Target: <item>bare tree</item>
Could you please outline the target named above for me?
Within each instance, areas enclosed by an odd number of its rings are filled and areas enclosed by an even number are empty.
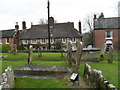
[[[83,38],[83,43],[84,47],[87,47],[89,45],[95,45],[93,44],[94,40],[93,37],[94,23],[94,15],[100,15],[97,13],[92,13],[88,15],[87,16],[84,20],[84,25],[83,26],[84,28],[82,29],[86,31],[86,33],[84,33]]]
[[[48,20],[43,18],[42,17],[39,21],[39,24],[47,24],[48,22]]]
[[[43,18],[42,17],[39,21],[39,24],[48,24],[48,20]],[[57,20],[54,20],[54,23],[57,23]]]

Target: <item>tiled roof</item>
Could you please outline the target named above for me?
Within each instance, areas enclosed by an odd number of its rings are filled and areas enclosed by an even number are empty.
[[[12,29],[8,30],[4,30],[0,31],[2,35],[2,38],[8,38],[13,37],[13,36],[15,33],[15,29]]]
[[[77,30],[75,29],[74,28],[74,24],[69,22],[67,23],[58,23],[54,24],[53,28],[50,29],[51,33],[51,38],[57,38],[70,37],[70,38],[75,37],[81,37],[81,36]],[[33,26],[29,29],[31,30],[25,30],[27,31],[23,33],[20,39],[35,39],[39,38],[37,39],[42,38],[48,38],[48,28],[47,24],[43,24],[45,25],[31,25]]]
[[[94,29],[115,29],[120,28],[120,17],[114,17],[112,18],[99,18],[94,20]]]

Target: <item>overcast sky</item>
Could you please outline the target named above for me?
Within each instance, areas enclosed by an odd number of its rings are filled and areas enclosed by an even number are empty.
[[[53,16],[55,20],[57,20],[58,23],[65,22],[74,22],[76,28],[78,29],[78,22],[79,20],[83,21],[84,18],[88,15],[92,13],[99,13],[103,12],[105,17],[116,17],[118,16],[117,9],[118,1],[120,1],[120,0],[50,0],[50,16]],[[44,18],[47,19],[47,0],[0,0],[0,30],[11,29],[13,29],[16,21],[17,22],[18,22],[20,26],[20,30],[22,26],[21,25],[22,21],[26,21],[27,25],[27,28],[31,28],[30,27],[31,22],[33,22],[33,24],[38,24],[40,18]]]

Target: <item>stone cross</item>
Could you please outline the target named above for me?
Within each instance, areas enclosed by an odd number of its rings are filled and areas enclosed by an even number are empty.
[[[32,63],[32,59],[33,49],[33,45],[31,45],[29,46],[28,59],[28,64],[31,64]]]

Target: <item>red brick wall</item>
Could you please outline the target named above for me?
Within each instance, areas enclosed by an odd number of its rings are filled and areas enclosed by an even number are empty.
[[[9,38],[9,44],[11,48],[14,48],[14,38]],[[2,44],[6,44],[6,38],[2,38]]]
[[[95,41],[94,44],[95,42],[95,47],[98,48],[100,48],[101,49],[103,45],[107,40],[111,40],[113,43],[113,47],[115,43],[116,44],[117,41],[118,43],[118,30],[120,30],[120,29],[102,29],[104,30],[100,29],[102,30],[95,30],[94,33],[94,37]],[[113,39],[105,39],[105,31],[108,31],[109,30],[113,32]]]

